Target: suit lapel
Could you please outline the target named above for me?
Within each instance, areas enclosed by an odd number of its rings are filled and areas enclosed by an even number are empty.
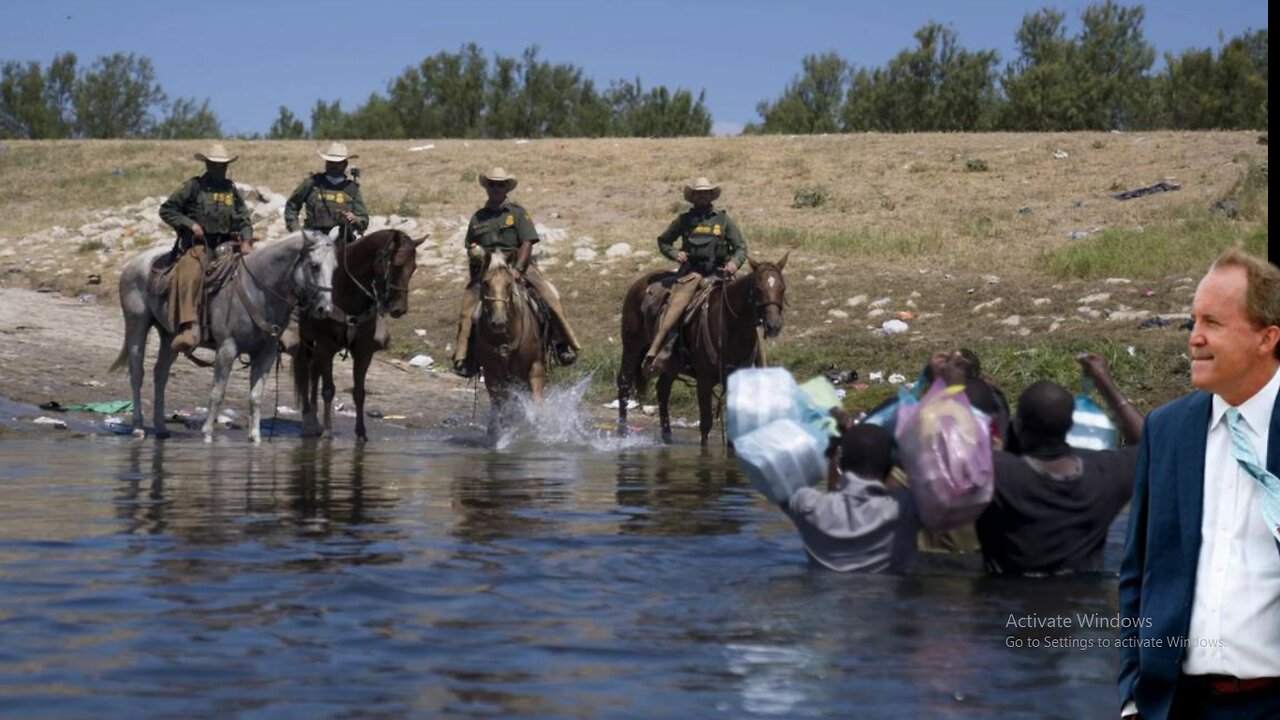
[[[1212,395],[1198,391],[1193,397],[1182,420],[1179,434],[1178,465],[1178,493],[1183,545],[1187,552],[1185,556],[1194,559],[1198,557],[1201,541],[1207,435],[1212,405]]]

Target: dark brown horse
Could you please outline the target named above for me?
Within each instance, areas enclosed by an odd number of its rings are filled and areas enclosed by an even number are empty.
[[[535,404],[541,402],[546,381],[547,349],[545,323],[528,287],[500,253],[489,253],[482,274],[479,318],[475,325],[474,353],[482,372],[491,403],[488,430],[491,437],[496,439],[506,409],[515,389],[527,388]]]
[[[333,311],[327,319],[302,319],[299,328],[301,339],[292,366],[295,391],[302,406],[304,436],[331,432],[334,394],[333,357],[339,350],[348,350],[353,360],[353,396],[356,407],[356,436],[363,441],[367,439],[364,410],[366,376],[374,354],[379,348],[375,340],[376,317],[384,312],[398,318],[407,312],[409,283],[416,268],[416,249],[426,238],[414,240],[402,231],[387,229],[373,232],[353,242],[342,243],[337,250],[338,267],[333,276]],[[317,419],[317,392],[323,385],[324,410],[323,425]]]
[[[749,261],[753,273],[715,284],[704,302],[690,305],[691,318],[679,326],[677,350],[656,383],[663,442],[671,442],[669,402],[671,388],[678,375],[691,376],[696,383],[700,415],[699,424],[702,445],[706,447],[712,424],[712,392],[736,368],[764,365],[763,349],[759,343],[757,327],[763,326],[765,337],[773,338],[782,331],[786,284],[783,273],[788,255],[776,263]],[[623,346],[622,362],[617,377],[620,434],[627,431],[627,402],[632,393],[638,398],[644,395],[648,381],[640,368],[655,327],[660,304],[651,300],[661,296],[661,283],[672,280],[673,274],[663,271],[646,274],[631,286],[624,299],[621,334]]]

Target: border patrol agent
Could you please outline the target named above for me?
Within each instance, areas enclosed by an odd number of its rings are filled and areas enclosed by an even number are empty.
[[[558,292],[531,261],[532,245],[540,240],[532,219],[522,206],[506,198],[517,185],[517,179],[500,167],[495,168],[479,177],[479,182],[488,192],[488,202],[471,217],[464,242],[467,252],[473,259],[483,251],[504,252],[515,269],[520,272],[545,303],[550,313],[557,362],[566,366],[574,362],[581,347],[566,317]],[[454,371],[466,378],[474,373],[470,349],[474,312],[479,302],[481,287],[480,264],[472,261],[471,276],[463,297],[459,320],[459,329],[452,362]]]
[[[302,228],[328,234],[335,226],[344,229],[339,240],[351,242],[369,226],[369,216],[362,198],[359,182],[347,176],[348,161],[360,156],[349,153],[345,143],[332,142],[326,149],[317,151],[317,155],[325,161],[325,170],[305,178],[287,200],[284,209],[284,218],[288,232],[297,231],[300,211],[305,207],[306,213]],[[285,352],[293,354],[300,340],[296,306],[280,339]],[[385,350],[389,337],[383,317],[378,315],[375,341]]]
[[[642,371],[651,376],[661,374],[669,360],[675,337],[674,330],[704,277],[720,272],[731,277],[747,260],[747,245],[739,228],[723,209],[714,209],[713,203],[721,194],[721,188],[703,176],[683,188],[683,198],[694,206],[678,216],[658,238],[659,251],[666,257],[679,263],[678,275],[642,365]]]
[[[200,344],[198,307],[202,300],[205,262],[223,242],[238,242],[242,252],[249,252],[253,242],[251,216],[243,199],[232,181],[227,178],[228,165],[239,158],[230,154],[222,144],[213,144],[206,153],[196,153],[193,157],[205,163],[206,170],[203,175],[191,178],[170,196],[159,208],[160,218],[179,233],[176,248],[180,253],[171,278],[169,289],[170,323],[176,335],[170,345],[177,353],[189,353]]]

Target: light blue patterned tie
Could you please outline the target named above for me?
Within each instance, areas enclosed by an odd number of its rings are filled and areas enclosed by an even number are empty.
[[[1231,440],[1231,454],[1237,460],[1244,471],[1258,482],[1261,490],[1262,513],[1270,531],[1280,542],[1280,480],[1261,465],[1253,444],[1245,431],[1239,409],[1232,407],[1226,411],[1227,426]]]

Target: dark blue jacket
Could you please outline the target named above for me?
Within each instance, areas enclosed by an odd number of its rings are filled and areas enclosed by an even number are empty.
[[[1201,540],[1206,441],[1212,409],[1212,394],[1198,391],[1155,410],[1147,417],[1142,435],[1125,552],[1120,574],[1121,658],[1118,686],[1121,703],[1133,698],[1144,720],[1167,720],[1186,648],[1169,645],[1165,638],[1188,636]],[[1268,441],[1268,471],[1280,475],[1280,396],[1272,412]]]

